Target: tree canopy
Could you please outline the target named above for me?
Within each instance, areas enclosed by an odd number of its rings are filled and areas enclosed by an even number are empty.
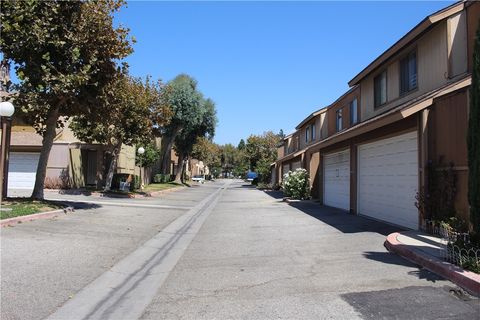
[[[468,196],[470,207],[470,220],[473,226],[474,231],[480,238],[480,185],[479,181],[480,173],[480,24],[476,33],[473,60],[472,84],[470,92],[470,107],[468,133],[468,153],[469,175],[469,187]]]
[[[115,78],[118,62],[132,52],[129,30],[123,26],[113,27],[113,14],[120,9],[124,2],[120,0],[86,1],[30,1],[0,1],[0,19],[2,34],[0,38],[0,46],[6,60],[14,62],[15,71],[20,83],[16,86],[15,105],[21,109],[23,116],[43,137],[43,145],[39,161],[32,198],[43,198],[43,190],[48,158],[52,146],[56,128],[63,125],[62,119],[90,113],[92,107],[97,105],[103,89]]]

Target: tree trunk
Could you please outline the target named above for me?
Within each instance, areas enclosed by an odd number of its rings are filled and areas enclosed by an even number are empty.
[[[120,140],[114,147],[113,153],[112,154],[112,158],[106,178],[104,191],[109,191],[111,188],[114,172],[117,166],[118,157],[121,149],[122,143]]]
[[[183,155],[179,155],[178,164],[179,162],[179,167],[176,174],[175,181],[175,182],[180,183],[184,182],[183,181],[184,163],[184,159],[185,159]]]
[[[59,105],[54,109],[52,109],[48,116],[45,123],[46,129],[43,136],[42,143],[42,147],[38,163],[36,174],[36,178],[34,187],[31,198],[38,200],[44,200],[44,186],[49,155],[53,145],[54,139],[56,135],[57,122],[59,118]]]
[[[180,132],[181,128],[178,128],[173,131],[172,135],[162,137],[162,159],[161,163],[160,172],[163,174],[170,174],[170,162],[171,160],[170,155],[175,139],[179,132]],[[164,144],[164,140],[165,138],[165,142]]]
[[[171,159],[170,154],[173,144],[174,138],[168,137],[166,136],[162,138],[162,157],[160,171],[163,174],[170,174],[170,163]]]

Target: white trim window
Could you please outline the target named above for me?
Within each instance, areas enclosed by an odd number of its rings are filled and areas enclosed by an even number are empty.
[[[342,109],[340,109],[336,111],[336,131],[338,132],[342,130],[343,128],[343,123]]]
[[[358,122],[358,107],[357,98],[354,99],[354,100],[350,102],[350,122],[352,126]]]
[[[417,88],[417,66],[416,51],[412,51],[406,56],[400,60],[400,94],[404,94],[409,92]]]
[[[387,75],[386,71],[384,71],[378,75],[374,78],[374,107],[377,108],[383,105],[387,102]]]

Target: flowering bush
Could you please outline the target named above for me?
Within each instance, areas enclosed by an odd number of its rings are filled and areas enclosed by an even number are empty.
[[[290,171],[284,175],[282,185],[285,195],[294,199],[308,199],[310,195],[310,180],[307,171],[304,169],[299,168],[294,171]]]

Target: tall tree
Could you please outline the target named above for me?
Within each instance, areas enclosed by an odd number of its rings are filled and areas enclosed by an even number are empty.
[[[179,157],[178,163],[181,164],[180,168],[177,172],[175,180],[178,182],[182,180],[185,167],[184,164],[186,159],[188,159],[192,152],[195,144],[200,137],[205,137],[208,139],[212,139],[214,135],[217,121],[215,105],[213,101],[207,98],[201,105],[200,115],[201,119],[199,123],[184,127],[180,133],[175,137],[175,150]]]
[[[247,139],[246,148],[246,156],[250,163],[250,168],[258,173],[261,177],[262,181],[267,182],[270,176],[270,164],[276,160],[277,154],[277,146],[280,140],[279,136],[271,131],[267,131],[262,135],[252,135]]]
[[[245,143],[244,139],[241,139],[237,147],[238,150],[244,150],[245,148]]]
[[[162,107],[171,111],[171,117],[169,123],[160,127],[160,132],[162,135],[162,154],[161,173],[168,174],[169,167],[170,153],[176,138],[183,129],[190,131],[201,123],[202,119],[202,107],[203,99],[202,95],[197,89],[197,81],[185,74],[181,74],[168,83],[162,90],[160,98]],[[184,136],[189,134],[185,131]]]
[[[98,98],[106,85],[111,82],[116,72],[118,61],[132,52],[131,41],[128,37],[129,30],[121,26],[113,28],[113,15],[123,4],[123,0],[83,1],[0,1],[0,17],[1,29],[0,46],[5,58],[15,63],[15,70],[20,83],[14,88],[18,93],[15,97],[15,104],[20,107],[26,118],[43,137],[35,184],[32,197],[36,199],[42,199],[47,163],[57,128],[63,125],[62,119],[78,115],[89,113],[91,106],[98,104]]]
[[[70,125],[71,129],[80,140],[91,143],[101,143],[107,145],[112,157],[106,178],[105,191],[110,189],[114,172],[116,168],[118,157],[122,144],[133,146],[137,144],[147,145],[152,139],[153,120],[151,115],[155,115],[155,122],[159,119],[158,115],[162,113],[159,99],[160,91],[159,84],[152,83],[148,77],[145,81],[139,78],[132,78],[124,71],[118,73],[116,79],[106,86],[103,95],[103,105],[97,106],[99,113],[95,112],[74,117]],[[168,110],[163,111],[167,118]],[[109,112],[102,115],[101,111]]]
[[[220,160],[221,162],[220,155],[221,151],[219,146],[206,137],[201,137],[197,139],[197,143],[193,146],[191,155],[193,159],[197,159],[204,162],[203,163],[211,169],[220,168],[221,165]]]
[[[476,33],[473,60],[472,83],[470,91],[470,107],[468,133],[467,139],[468,147],[469,181],[469,188],[468,195],[470,207],[470,218],[474,232],[478,235],[480,235],[480,24]]]

